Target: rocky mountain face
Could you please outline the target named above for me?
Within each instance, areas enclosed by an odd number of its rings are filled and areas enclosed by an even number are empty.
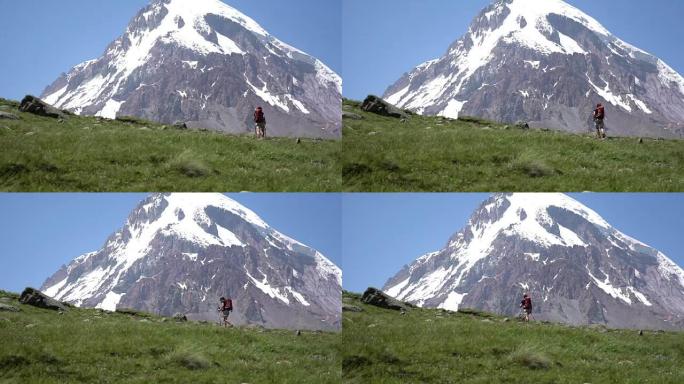
[[[476,308],[511,316],[518,314],[523,293],[530,293],[534,304],[534,319],[577,324],[602,324],[618,328],[681,329],[684,325],[684,271],[661,252],[618,231],[592,210],[563,194],[534,194],[498,194],[485,201],[473,214],[465,227],[452,236],[443,249],[422,256],[400,271],[385,284],[384,289],[391,296],[421,306],[456,310],[460,307]]]
[[[263,106],[268,123],[267,135],[339,138],[341,122],[341,78],[319,60],[275,38],[253,20],[219,0],[152,0],[129,24],[124,34],[108,46],[102,57],[79,64],[61,77],[43,91],[42,98],[50,104],[82,114],[113,118],[118,115],[130,115],[168,123],[184,121],[191,127],[199,127],[235,133],[253,132],[253,112],[256,106]]]
[[[250,210],[221,194],[194,194],[155,194],[147,198],[134,209],[124,226],[109,237],[100,250],[80,256],[48,278],[41,289],[49,296],[81,306],[114,310],[118,308],[133,308],[169,316],[178,313],[186,314],[191,319],[216,321],[220,296],[233,298],[234,312],[230,320],[235,324],[257,324],[272,328],[320,329],[339,330],[341,310],[341,270],[320,253],[286,236],[272,228]]]
[[[444,56],[422,64],[403,76],[386,90],[384,96],[390,103],[428,115],[439,115],[456,118],[460,115],[477,116],[504,122],[527,121],[534,127],[545,127],[574,132],[585,132],[593,129],[591,112],[599,101],[606,106],[608,133],[615,136],[635,135],[661,137],[684,137],[684,78],[660,59],[617,38],[592,17],[560,0],[497,0],[475,18],[466,34],[450,46]]]

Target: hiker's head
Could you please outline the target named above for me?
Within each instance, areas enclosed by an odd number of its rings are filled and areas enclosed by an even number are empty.
[[[528,296],[528,294],[526,293],[522,296],[525,298],[529,297]]]
[[[602,105],[603,104],[599,103],[598,102],[597,107],[601,107]]]
[[[220,300],[220,302],[222,302],[226,300],[225,297],[221,297]]]

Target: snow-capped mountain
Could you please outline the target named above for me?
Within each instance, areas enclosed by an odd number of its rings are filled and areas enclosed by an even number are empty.
[[[612,34],[595,19],[561,0],[498,0],[486,8],[475,18],[466,34],[450,46],[444,56],[422,64],[403,76],[386,90],[384,97],[390,103],[428,115],[440,115],[455,118],[461,115],[478,116],[504,122],[529,121],[530,125],[583,133],[592,129],[592,111],[599,101],[606,106],[607,128],[612,135],[635,135],[673,137],[684,137],[684,78],[660,59],[621,40]]]
[[[530,293],[534,303],[534,315],[536,319],[578,324],[596,323],[621,328],[684,328],[684,271],[661,252],[618,231],[592,210],[566,195],[532,193],[528,194],[497,194],[485,201],[473,214],[465,227],[451,237],[444,249],[422,256],[400,271],[385,284],[384,289],[390,296],[422,306],[455,310],[461,307],[477,308],[507,315],[516,315],[523,293]]]
[[[152,0],[129,24],[124,34],[108,46],[102,57],[77,65],[45,89],[41,97],[50,104],[82,114],[113,118],[118,115],[131,115],[168,123],[184,121],[191,127],[200,127],[235,133],[253,132],[252,114],[256,106],[263,106],[267,118],[269,135],[335,138],[340,137],[341,115],[341,78],[319,60],[275,38],[250,18],[219,0]]]
[[[235,310],[230,320],[238,324],[251,323],[276,328],[336,329],[340,327],[341,304],[341,270],[319,252],[288,237],[269,226],[253,212],[223,194],[153,194],[143,201],[132,211],[123,227],[110,236],[100,250],[79,256],[46,280],[41,289],[49,296],[81,306],[102,308],[108,310],[119,308],[133,308],[169,316],[175,313],[185,313],[190,319],[217,320],[218,298],[229,295],[233,300]]]

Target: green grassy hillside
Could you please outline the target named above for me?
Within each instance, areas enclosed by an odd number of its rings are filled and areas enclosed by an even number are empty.
[[[684,383],[684,333],[644,332],[641,337],[636,330],[609,330],[599,327],[576,327],[532,322],[526,323],[475,311],[459,313],[430,309],[410,309],[406,314],[362,304],[357,294],[344,293],[343,303],[361,308],[362,312],[343,312],[342,352],[343,378],[344,383],[593,383]]]
[[[396,119],[363,112],[356,101],[345,100],[344,110],[362,116],[360,120],[344,119],[342,160],[343,184],[346,191],[618,191],[684,191],[684,140],[663,140],[628,138],[611,138],[600,142],[590,134],[577,135],[553,131],[508,129],[503,125],[478,119],[453,120],[436,117],[412,116],[404,122]]]
[[[20,308],[20,312],[0,311],[0,382],[5,383],[227,383],[340,383],[340,366],[338,346],[339,334],[303,331],[299,337],[292,331],[233,328],[226,329],[213,324],[204,324],[191,322],[179,323],[172,320],[141,313],[111,313],[99,310],[72,308],[63,314],[18,303],[16,295],[0,291],[0,303]]]
[[[20,120],[0,119],[0,190],[7,191],[215,191],[339,191],[341,187],[339,160],[340,142],[302,139],[299,144],[292,138],[273,138],[258,142],[251,136],[234,136],[211,132],[181,130],[147,121],[133,119],[129,122],[98,119],[94,117],[70,117],[63,122],[18,111],[16,102],[0,99],[0,111],[19,115]]]

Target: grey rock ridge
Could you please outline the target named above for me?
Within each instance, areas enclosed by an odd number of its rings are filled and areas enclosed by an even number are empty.
[[[47,279],[41,288],[48,296],[79,306],[108,309],[131,308],[168,316],[180,313],[192,320],[218,321],[219,297],[230,296],[234,304],[234,311],[229,320],[235,324],[252,324],[272,328],[336,330],[340,327],[341,305],[341,270],[320,253],[276,231],[248,209],[222,194],[153,194],[140,203],[130,214],[124,226],[109,237],[101,249],[78,257]]]
[[[101,57],[80,64],[61,76],[44,90],[42,97],[49,104],[81,114],[108,117],[130,115],[170,124],[176,121],[184,121],[192,128],[205,128],[234,133],[253,132],[253,113],[256,106],[263,106],[268,123],[267,135],[333,138],[341,137],[341,78],[319,60],[275,38],[253,20],[219,0],[152,0],[150,4],[139,12],[131,21],[124,34],[111,43]]]
[[[560,0],[498,0],[483,10],[473,21],[465,35],[451,45],[443,56],[420,65],[403,76],[386,90],[383,97],[392,104],[427,115],[441,115],[454,118],[465,115],[474,116],[510,123],[520,120],[529,122],[532,127],[542,127],[581,133],[593,129],[591,112],[599,102],[606,106],[608,134],[615,136],[644,136],[678,138],[684,137],[684,78],[660,59],[619,39],[590,16]]]
[[[473,213],[465,227],[453,235],[443,249],[424,255],[405,267],[386,282],[383,289],[389,296],[421,306],[449,309],[472,308],[513,316],[518,313],[523,293],[530,293],[534,303],[533,318],[577,325],[600,324],[617,328],[680,329],[684,328],[684,271],[661,252],[618,231],[596,213],[575,200],[563,194],[533,194],[496,194],[486,201]]]

